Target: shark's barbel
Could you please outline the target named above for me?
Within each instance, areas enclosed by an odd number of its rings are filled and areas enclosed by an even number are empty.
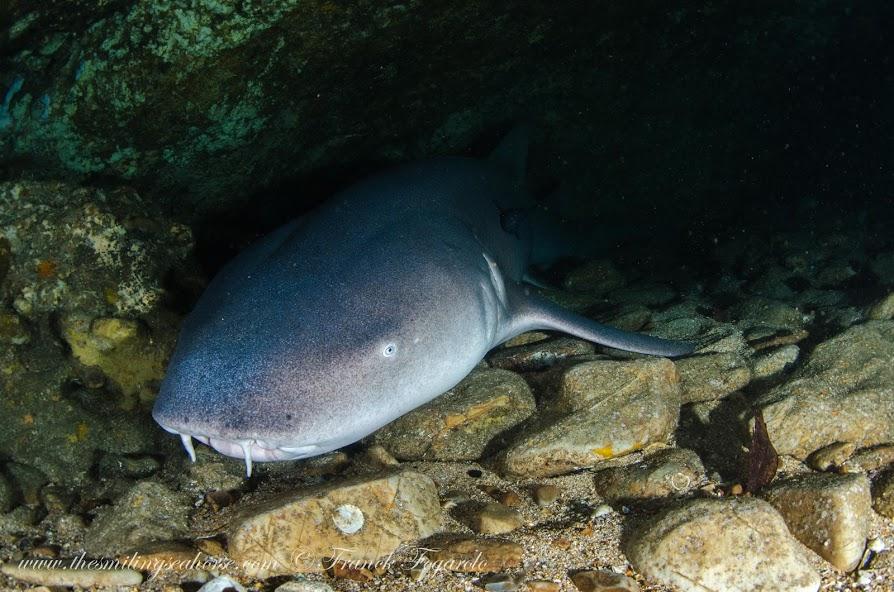
[[[527,330],[557,330],[617,349],[672,357],[690,353],[694,345],[621,331],[569,312],[537,296],[522,279],[538,249],[536,224],[525,213],[533,204],[522,183],[527,136],[521,127],[507,136],[489,160],[442,158],[399,167],[352,186],[308,216],[283,226],[239,255],[216,276],[186,320],[152,415],[167,430],[180,436],[192,457],[192,437],[231,457],[244,458],[250,475],[252,461],[286,460],[322,454],[354,442],[450,389],[469,373],[491,348]]]

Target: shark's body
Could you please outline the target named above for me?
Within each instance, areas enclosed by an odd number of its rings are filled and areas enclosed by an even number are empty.
[[[518,181],[524,154],[521,138],[509,135],[490,161],[461,158],[444,158],[404,166],[353,186],[304,219],[287,224],[239,255],[214,279],[185,323],[152,415],[167,430],[181,435],[191,455],[191,436],[230,456],[263,461],[310,457],[350,444],[453,387],[474,368],[491,348],[516,335],[534,329],[558,330],[619,349],[666,356],[689,354],[692,345],[623,332],[568,312],[532,294],[522,281],[534,251],[533,228],[519,212],[530,204]]]

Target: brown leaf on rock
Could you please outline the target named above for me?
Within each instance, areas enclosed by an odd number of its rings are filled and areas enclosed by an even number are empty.
[[[775,477],[779,464],[779,457],[770,439],[761,410],[756,410],[754,418],[755,420],[751,443],[747,457],[747,466],[745,478],[745,490],[750,493],[755,493],[770,483]]]

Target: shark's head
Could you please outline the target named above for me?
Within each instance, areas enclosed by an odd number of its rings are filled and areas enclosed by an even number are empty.
[[[319,265],[302,253],[298,259],[288,241],[274,235],[236,259],[214,280],[184,324],[152,415],[165,430],[180,435],[191,457],[193,438],[229,456],[245,459],[250,472],[251,461],[272,461],[311,457],[348,445],[453,386],[478,362],[489,346],[485,335],[474,345],[481,323],[480,311],[466,305],[479,288],[457,280],[448,263],[414,256],[414,249],[395,256],[386,244],[379,250],[352,254],[351,261],[343,264],[336,257]]]

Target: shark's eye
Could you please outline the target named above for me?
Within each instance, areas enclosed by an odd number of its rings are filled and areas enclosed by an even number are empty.
[[[397,350],[397,349],[395,344],[389,344],[387,345],[386,345],[382,352],[385,357],[390,357],[396,354]]]

